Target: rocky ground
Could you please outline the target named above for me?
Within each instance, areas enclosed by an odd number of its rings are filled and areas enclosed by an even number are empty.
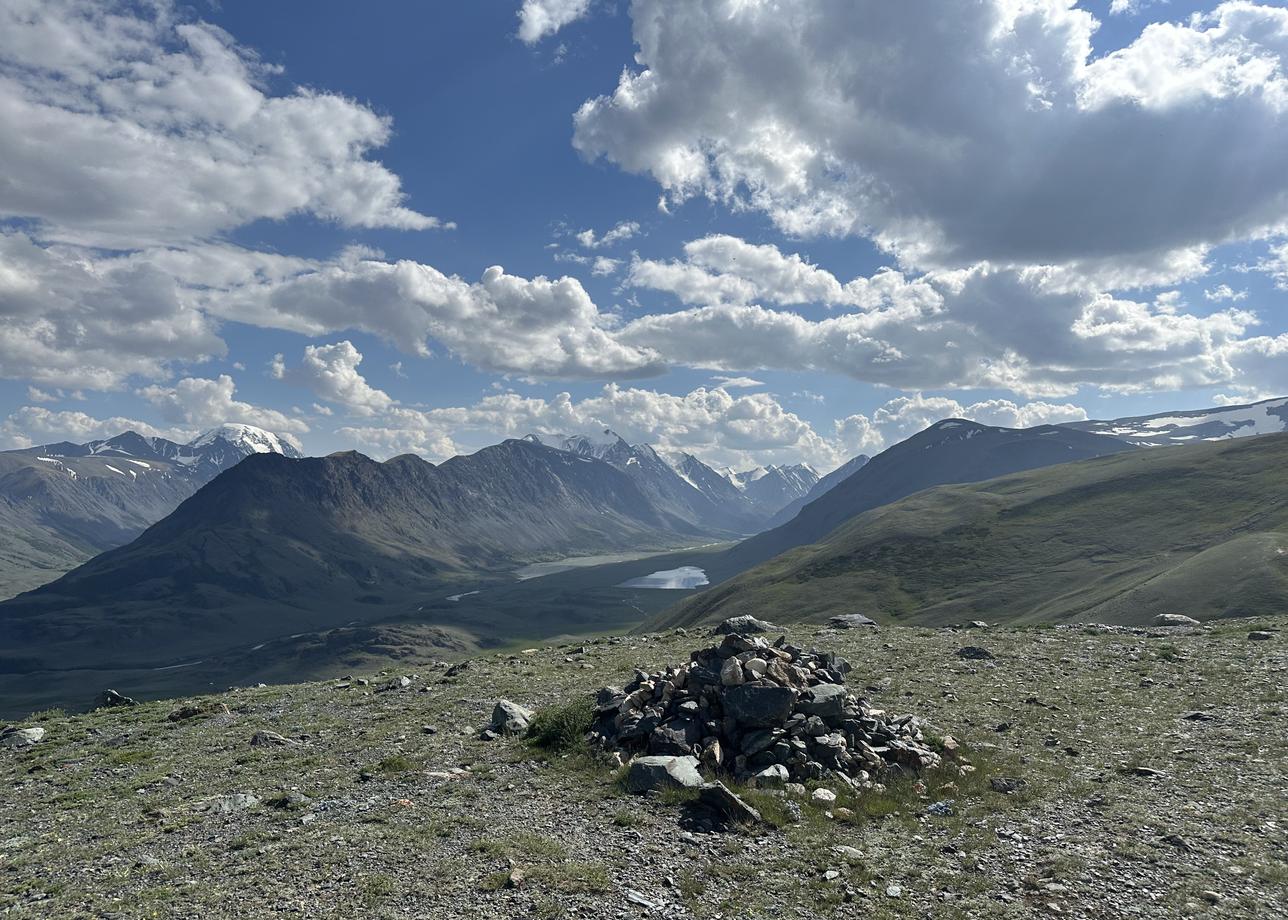
[[[650,798],[628,795],[612,770],[581,754],[551,753],[514,736],[485,742],[478,736],[499,696],[538,708],[560,705],[645,671],[678,664],[711,640],[695,635],[628,637],[476,658],[467,663],[308,684],[235,690],[216,696],[100,710],[89,715],[37,714],[19,726],[45,729],[39,742],[0,737],[0,915],[11,917],[317,917],[428,918],[531,917],[713,918],[828,917],[1276,917],[1288,914],[1288,637],[1276,620],[1138,632],[1073,628],[788,630],[792,643],[839,652],[853,664],[848,685],[886,711],[915,714],[959,740],[976,773],[928,775],[924,796],[908,782],[826,803],[747,792],[769,823],[707,833],[682,793]],[[993,657],[958,657],[966,646],[983,648]]]

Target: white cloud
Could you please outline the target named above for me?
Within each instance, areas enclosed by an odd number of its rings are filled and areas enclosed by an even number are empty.
[[[480,282],[471,284],[427,265],[406,260],[393,263],[353,254],[339,260],[315,265],[285,280],[264,280],[205,294],[203,302],[209,310],[224,317],[258,325],[292,330],[315,336],[351,329],[371,332],[414,354],[430,354],[429,339],[439,341],[461,359],[485,370],[526,375],[558,377],[635,376],[658,373],[664,365],[661,357],[645,348],[621,344],[613,333],[617,318],[601,313],[577,279],[523,278],[506,274],[499,265],[486,269]]]
[[[0,217],[35,220],[39,238],[118,249],[205,239],[252,221],[305,214],[355,227],[431,228],[440,222],[406,207],[398,178],[366,155],[389,141],[390,120],[340,95],[299,87],[288,95],[272,95],[263,87],[275,72],[214,25],[188,20],[167,0],[140,5],[73,0],[14,0],[0,7],[0,126],[0,161],[5,164],[6,181],[0,184]]]
[[[183,378],[173,386],[150,385],[139,390],[137,394],[157,407],[165,418],[173,422],[204,429],[214,427],[224,423],[240,423],[253,425],[274,432],[299,448],[299,442],[295,435],[306,433],[310,430],[306,422],[273,409],[263,408],[235,399],[235,383],[229,375],[221,375],[217,378]]]
[[[636,0],[631,8],[638,53],[612,94],[588,100],[576,114],[574,144],[588,158],[605,157],[631,172],[652,175],[672,204],[697,195],[764,212],[789,235],[862,234],[896,254],[906,266],[963,267],[985,259],[996,265],[1070,264],[1108,259],[1156,261],[1175,251],[1265,235],[1288,222],[1288,178],[1280,153],[1288,144],[1288,9],[1235,1],[1181,23],[1154,23],[1118,52],[1092,59],[1093,15],[1062,0],[999,0],[970,4],[948,18],[934,5],[878,1],[838,4],[796,0]]]
[[[386,393],[369,385],[357,368],[364,357],[350,341],[346,340],[329,345],[305,347],[302,362],[296,367],[286,368],[280,354],[274,359],[273,376],[307,388],[317,397],[343,406],[354,414],[370,416],[387,409],[396,402]]]
[[[346,437],[366,439],[364,443],[374,450],[414,450],[441,457],[442,450],[423,450],[416,446],[463,442],[486,443],[530,433],[588,433],[610,428],[632,443],[651,442],[663,447],[689,451],[716,465],[746,466],[772,462],[798,462],[802,458],[827,469],[847,458],[837,454],[837,447],[767,393],[733,395],[723,388],[701,388],[679,395],[609,384],[596,395],[577,401],[564,392],[549,400],[506,392],[487,396],[473,405],[424,410],[396,407],[385,414],[379,426],[343,429]]]
[[[198,434],[195,430],[180,428],[158,428],[144,421],[121,417],[100,419],[79,411],[54,411],[40,406],[23,406],[0,422],[0,442],[8,448],[22,448],[65,440],[78,443],[90,440],[108,438],[129,430],[151,437],[163,437],[184,443]]]
[[[227,352],[210,319],[192,305],[171,273],[142,258],[101,256],[72,247],[56,246],[42,247],[22,232],[0,230],[0,375],[55,386],[109,389],[120,387],[129,375],[160,377],[170,361],[198,361]]]
[[[1019,427],[1086,419],[1086,412],[1076,405],[988,400],[964,406],[953,399],[915,395],[892,399],[869,416],[857,414],[836,421],[829,432],[819,432],[806,420],[783,407],[771,393],[732,394],[724,387],[701,387],[681,395],[609,384],[596,395],[577,401],[564,392],[549,400],[507,392],[487,396],[473,405],[425,410],[394,407],[375,426],[343,428],[339,433],[361,447],[381,455],[411,450],[439,459],[457,451],[461,442],[487,443],[532,433],[591,433],[610,428],[632,443],[652,443],[662,448],[688,451],[713,466],[745,467],[805,460],[825,472],[860,452],[874,453],[945,417],[963,417],[994,425]]]
[[[1236,302],[1248,299],[1248,292],[1245,290],[1236,291],[1227,284],[1221,284],[1213,288],[1208,289],[1204,291],[1204,296],[1206,300],[1214,302]]]
[[[601,236],[597,236],[593,229],[587,229],[574,234],[581,246],[588,249],[597,249],[609,247],[638,235],[640,231],[640,225],[636,222],[620,222]]]
[[[591,0],[524,0],[518,14],[520,22],[518,33],[519,39],[528,44],[534,44],[547,36],[554,34],[564,27],[588,15],[591,7]]]
[[[674,363],[727,371],[782,369],[819,371],[904,389],[997,388],[1031,396],[1069,395],[1083,384],[1128,391],[1219,384],[1235,373],[1227,355],[1257,318],[1246,310],[1224,310],[1205,316],[1085,291],[1049,291],[1040,272],[1018,273],[980,268],[931,276],[911,282],[891,277],[882,306],[814,321],[792,311],[774,311],[758,305],[719,305],[644,316],[626,325],[617,336],[621,342],[658,352]]]
[[[747,376],[717,376],[713,379],[717,381],[720,386],[727,389],[740,388],[753,388],[766,385],[763,382]]]
[[[712,235],[684,244],[685,261],[634,260],[625,283],[630,286],[666,291],[689,304],[741,304],[768,302],[784,306],[814,303],[872,308],[896,298],[912,301],[931,302],[939,297],[925,281],[908,282],[900,272],[885,269],[843,284],[833,274],[808,262],[798,254],[785,254],[772,244],[753,244],[729,235]]]

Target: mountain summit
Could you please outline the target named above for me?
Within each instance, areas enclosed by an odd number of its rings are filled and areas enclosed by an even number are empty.
[[[127,430],[113,437],[81,443],[61,442],[0,453],[0,531],[6,534],[6,544],[0,551],[0,599],[50,581],[98,553],[130,541],[150,525],[164,517],[211,479],[251,454],[268,452],[299,458],[301,453],[285,438],[254,426],[226,423],[184,444]]]

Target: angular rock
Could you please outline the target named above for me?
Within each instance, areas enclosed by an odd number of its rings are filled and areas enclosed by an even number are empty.
[[[877,627],[878,625],[873,619],[861,614],[845,614],[831,617],[828,624],[836,628],[843,629],[847,629],[867,627]]]
[[[763,788],[784,788],[790,777],[787,767],[780,764],[774,764],[762,770],[755,775],[754,779],[757,786]]]
[[[271,730],[258,730],[252,736],[249,743],[253,746],[287,746],[298,745],[299,742],[289,738]]]
[[[96,698],[95,705],[96,708],[111,708],[125,706],[133,706],[137,705],[137,701],[129,697],[123,695],[112,689],[106,689]]]
[[[40,742],[46,736],[46,731],[43,727],[37,726],[21,728],[11,726],[0,730],[0,748],[19,750],[30,747]]]
[[[966,646],[961,648],[955,653],[957,657],[966,660],[991,660],[995,657],[988,649],[978,646]]]
[[[735,687],[744,684],[746,679],[741,662],[731,656],[723,662],[720,673],[720,683],[726,687]]]
[[[637,758],[630,763],[626,779],[627,791],[638,794],[669,788],[700,788],[704,782],[698,770],[698,759],[692,756],[647,756]]]
[[[758,823],[762,821],[762,817],[756,809],[730,790],[719,781],[701,786],[699,794],[699,803],[711,809],[729,820],[739,823]]]
[[[1196,626],[1201,625],[1197,619],[1184,615],[1172,613],[1165,613],[1157,615],[1153,618],[1152,625],[1165,627],[1172,626]]]
[[[791,715],[796,695],[790,688],[782,687],[767,681],[734,686],[725,695],[726,711],[741,725],[751,727],[768,727],[782,724]]]
[[[1248,632],[1247,639],[1253,641],[1263,641],[1272,640],[1274,637],[1274,633],[1263,630],[1256,630]]]
[[[837,726],[845,717],[845,706],[848,693],[846,687],[840,684],[820,684],[806,690],[796,703],[795,710],[804,714],[818,717],[829,726]]]
[[[713,629],[711,635],[720,635],[737,634],[744,635],[776,631],[778,627],[749,615],[742,615],[725,619]]]
[[[506,734],[511,735],[520,734],[526,731],[533,716],[533,711],[509,700],[501,699],[495,705],[491,718],[490,729],[497,734]]]

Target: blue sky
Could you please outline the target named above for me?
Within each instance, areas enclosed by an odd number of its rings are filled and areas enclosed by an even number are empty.
[[[1279,395],[1285,389],[1288,180],[1277,179],[1287,135],[1283,6],[1174,3],[1033,3],[1003,30],[988,2],[948,30],[875,4],[780,4],[776,12],[722,2],[526,0],[527,14],[567,12],[572,21],[532,42],[519,37],[521,3],[193,4],[144,12],[131,6],[12,0],[0,49],[0,106],[12,182],[1,189],[0,280],[0,447],[106,435],[125,424],[177,438],[224,420],[256,423],[296,437],[310,454],[354,447],[380,457],[411,449],[434,459],[530,431],[606,426],[734,466],[804,459],[822,468],[886,445],[947,414],[1007,425],[1137,414]],[[480,283],[489,266],[504,266],[499,288]],[[838,61],[852,82],[828,83]]]

